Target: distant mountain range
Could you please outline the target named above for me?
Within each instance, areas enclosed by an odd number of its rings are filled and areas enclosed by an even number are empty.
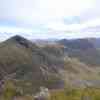
[[[64,46],[65,48],[65,52],[68,53],[69,57],[75,57],[79,59],[80,61],[90,65],[93,66],[97,65],[98,67],[100,64],[100,39],[98,38],[99,39],[93,38],[89,38],[87,39],[83,39],[69,40],[64,39],[57,42],[60,44]]]

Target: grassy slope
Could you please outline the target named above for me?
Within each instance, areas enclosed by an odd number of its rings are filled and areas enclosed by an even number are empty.
[[[54,87],[55,85],[56,83],[56,86],[58,81],[58,83],[62,80],[56,75],[58,75],[57,68],[54,67],[59,67],[64,66],[59,62],[63,62],[61,60],[54,55],[52,55],[42,49],[43,48],[38,47],[34,44],[33,44],[29,41],[20,37],[17,37],[17,38],[22,39],[17,41],[16,41],[16,37],[15,37],[12,38],[8,40],[3,43],[0,44],[0,70],[1,78],[2,80],[5,76],[9,76],[10,75],[13,79],[22,80],[17,84],[24,83],[24,80],[27,81],[31,82],[32,84],[33,85],[30,87],[31,91],[34,88],[39,88],[39,86],[41,86],[45,85],[50,88]],[[31,89],[32,86],[34,87]]]

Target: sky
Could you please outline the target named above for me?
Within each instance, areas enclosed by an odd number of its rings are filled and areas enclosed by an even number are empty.
[[[100,8],[99,3],[100,5],[100,0],[0,0],[0,39],[1,41],[12,36],[17,34],[21,35],[30,39],[39,38],[43,39],[48,38],[75,38],[94,37],[100,37]]]

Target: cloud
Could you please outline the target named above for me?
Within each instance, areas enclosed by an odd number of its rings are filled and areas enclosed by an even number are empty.
[[[76,33],[77,33],[77,37],[80,36],[87,36],[86,34],[84,35],[84,32],[92,32],[90,31],[96,32],[100,32],[97,29],[98,26],[100,26],[100,6],[99,8],[100,1],[98,0],[0,0],[0,32],[4,32],[22,34],[26,36],[25,34],[29,35],[29,37],[36,36],[36,37],[41,36],[47,37],[49,36],[51,37],[56,35],[59,36],[66,37],[66,34],[68,34],[72,36],[72,37],[76,37]],[[97,30],[97,31],[93,31],[93,30]],[[50,33],[52,32],[53,34]],[[80,35],[78,34],[80,33]],[[60,33],[61,32],[63,33]],[[62,35],[59,35],[60,34]]]

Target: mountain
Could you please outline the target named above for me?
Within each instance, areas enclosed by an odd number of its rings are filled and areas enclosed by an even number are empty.
[[[98,39],[91,39],[85,38],[87,39],[77,39],[73,40],[75,39],[69,40],[64,39],[59,41],[58,40],[58,44],[63,45],[65,48],[65,52],[67,53],[69,57],[74,57],[79,59],[80,61],[92,66],[100,66],[100,59],[99,61],[100,57],[100,53],[99,46],[100,40]]]
[[[94,44],[95,48],[98,48],[99,50],[100,46],[100,38],[91,38],[90,41]]]
[[[74,39],[70,40],[63,39],[58,42],[60,43],[71,49],[76,49],[85,50],[89,49],[94,48],[94,45],[88,40],[90,39],[80,39],[72,40]]]
[[[55,87],[55,88],[59,87],[59,85],[62,81],[61,80],[58,76],[58,70],[61,68],[63,68],[63,61],[62,59],[57,57],[53,52],[55,52],[55,50],[54,50],[50,53],[51,52],[47,50],[38,46],[37,45],[22,37],[18,36],[15,36],[11,38],[0,44],[0,79],[2,80],[6,77],[10,78],[9,77],[9,76],[13,79],[19,80],[30,81],[33,85],[33,90],[38,87],[40,86],[44,86],[44,85],[49,88]],[[58,52],[58,56],[60,51],[60,49]],[[63,56],[63,53],[62,55],[59,56]],[[58,83],[58,86],[57,85]]]
[[[3,82],[5,82],[9,80],[13,81],[16,87],[17,88],[21,88],[24,92],[25,93],[31,94],[35,92],[42,86],[46,87],[50,89],[61,89],[65,87],[67,85],[71,85],[74,87],[82,87],[87,83],[92,82],[86,80],[98,80],[100,79],[99,74],[100,76],[100,67],[96,67],[99,66],[99,49],[98,51],[90,41],[91,40],[66,40],[56,41],[55,43],[51,44],[39,45],[28,40],[20,36],[15,36],[1,43],[0,44],[0,86],[2,87]],[[93,63],[97,63],[93,65],[95,67],[91,67]],[[98,59],[98,62],[95,60]]]

